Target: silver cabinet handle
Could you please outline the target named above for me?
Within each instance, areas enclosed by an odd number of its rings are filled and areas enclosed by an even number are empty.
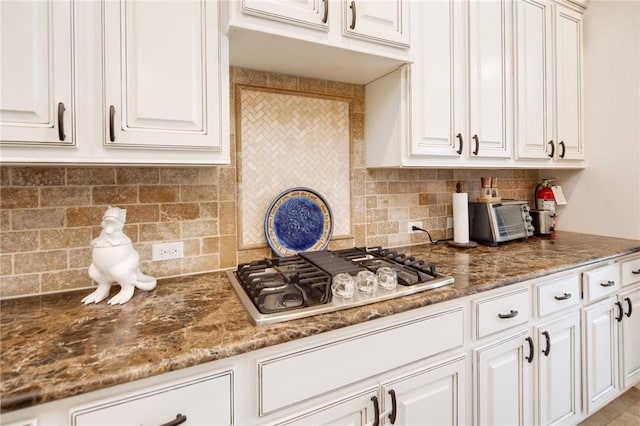
[[[611,280],[609,280],[605,282],[601,282],[600,285],[603,287],[610,287],[615,285],[615,281]]]
[[[518,315],[518,311],[516,310],[511,310],[510,313],[506,314],[498,314],[498,317],[502,319],[506,319],[513,318]]]

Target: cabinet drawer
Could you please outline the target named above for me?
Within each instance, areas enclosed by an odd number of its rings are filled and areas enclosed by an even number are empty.
[[[200,425],[209,424],[223,425],[232,423],[232,371],[219,374],[206,376],[164,387],[151,389],[145,392],[135,393],[77,408],[71,411],[71,426],[133,425],[144,425],[165,424],[176,420],[178,415],[183,415],[187,417],[186,424]]]
[[[542,317],[549,314],[565,309],[579,305],[581,300],[580,289],[580,274],[574,274],[545,282],[540,283],[536,285],[536,296],[538,317]]]
[[[527,322],[530,317],[530,304],[529,287],[517,291],[479,300],[474,303],[475,307],[475,319],[476,337],[481,338],[489,335]]]
[[[462,346],[464,335],[464,322],[463,306],[352,337],[267,359],[258,361],[259,400],[259,413],[264,416],[274,411],[373,376],[447,350]]]
[[[624,261],[620,263],[621,271],[621,281],[622,286],[625,286],[640,282],[640,256],[635,258]]]
[[[585,294],[584,296],[587,302],[593,301],[616,292],[620,289],[620,270],[618,264],[614,264],[605,266],[583,273],[583,287]]]

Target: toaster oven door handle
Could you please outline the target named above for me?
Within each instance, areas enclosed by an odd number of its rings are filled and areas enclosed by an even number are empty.
[[[510,313],[506,314],[498,314],[498,317],[502,319],[508,319],[516,317],[518,315],[518,311],[516,310],[511,310]]]

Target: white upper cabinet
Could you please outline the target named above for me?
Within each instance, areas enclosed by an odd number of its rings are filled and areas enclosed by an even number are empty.
[[[503,164],[495,159],[510,159],[514,136],[514,106],[512,14],[513,3],[509,1],[471,1],[435,1],[412,3],[412,24],[414,40],[412,47],[414,63],[405,70],[399,70],[367,85],[366,138],[368,157],[367,165],[374,167],[397,166],[453,166]],[[401,133],[393,135],[378,128],[381,122],[392,122],[408,128]],[[388,112],[381,105],[391,99],[398,99],[407,106]],[[379,154],[394,149],[393,144],[400,154],[393,156]],[[404,111],[407,117],[397,115]],[[405,93],[392,93],[401,90]]]
[[[328,22],[329,0],[241,0],[241,11],[246,14],[252,14],[270,19],[280,20],[286,22],[297,25],[307,26],[323,30],[328,30]]]
[[[546,165],[559,164],[565,160],[584,160],[582,121],[582,20],[581,14],[567,7],[544,0],[522,0],[516,3],[516,23],[517,125],[516,152],[518,160],[535,160],[535,163]]]
[[[0,1],[0,85],[1,89],[0,102],[0,145],[19,143],[61,145],[73,145],[75,141],[74,129],[72,20],[72,1]]]
[[[555,59],[556,93],[555,92],[557,107],[556,130],[557,147],[555,155],[555,159],[564,159],[579,160],[584,159],[583,145],[582,110],[582,15],[570,9],[554,4],[554,26],[556,45]]]
[[[358,37],[373,41],[406,47],[410,45],[409,23],[409,8],[408,3],[401,0],[384,1],[376,0],[343,0],[343,30],[346,35]]]
[[[231,65],[260,70],[290,74],[304,77],[338,81],[357,84],[365,84],[396,69],[410,60],[409,46],[411,37],[409,19],[410,8],[416,5],[414,1],[392,0],[227,0],[220,3],[224,7],[225,27],[229,37]]]
[[[121,2],[104,2],[104,63],[105,71],[104,86],[105,144],[117,146],[142,146],[164,148],[222,150],[222,139],[216,130],[220,127],[221,118],[217,100],[222,96],[217,66],[219,54],[217,38],[216,4],[197,1],[180,2],[174,1],[143,2],[130,0]]]
[[[23,164],[226,164],[230,161],[228,61],[227,38],[220,33],[219,4],[215,1],[139,1],[123,0],[97,2],[65,1],[2,2],[2,141],[0,154],[4,163]]]

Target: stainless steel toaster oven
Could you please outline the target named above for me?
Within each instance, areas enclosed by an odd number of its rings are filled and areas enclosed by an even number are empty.
[[[526,238],[533,235],[532,219],[529,213],[530,209],[526,201],[506,200],[499,202],[491,203],[469,202],[469,236],[471,240],[491,245],[496,245],[499,243],[513,240]]]

